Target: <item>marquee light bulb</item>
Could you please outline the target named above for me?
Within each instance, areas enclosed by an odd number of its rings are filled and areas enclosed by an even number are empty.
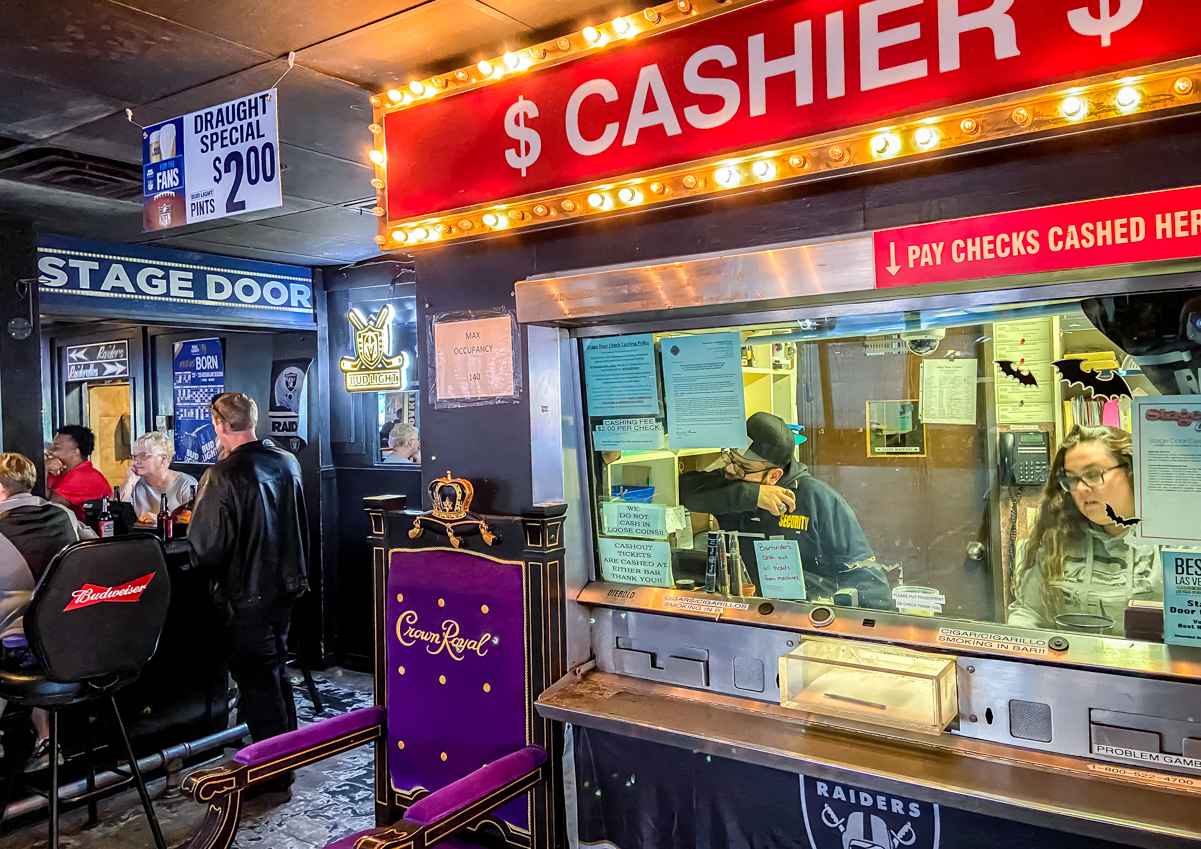
[[[396,103],[400,102],[403,96],[400,90],[393,88],[387,91],[387,96],[392,102]]]
[[[756,161],[752,166],[752,172],[757,179],[764,180],[768,180],[774,177],[776,173],[776,167],[774,162],[765,159]]]
[[[872,138],[871,143],[871,149],[874,156],[879,157],[892,156],[899,152],[900,148],[900,139],[894,133],[881,133]]]
[[[371,162],[378,166],[383,166],[386,160],[385,154],[380,149],[373,149],[369,152],[368,157]]]
[[[1136,88],[1132,86],[1124,86],[1116,93],[1115,102],[1119,110],[1123,112],[1131,112],[1135,110],[1140,106],[1142,98],[1141,92]]]
[[[602,209],[606,207],[608,198],[605,195],[599,192],[594,192],[588,195],[587,200],[588,205],[594,209]]]
[[[485,226],[492,228],[496,227],[499,221],[499,219],[497,215],[493,213],[487,213],[482,216],[482,221]]]
[[[409,88],[412,93],[417,96],[421,96],[425,94],[426,90],[426,86],[421,82],[417,80],[414,80],[409,83]]]
[[[939,139],[938,133],[933,127],[920,127],[915,131],[914,138],[915,143],[919,148],[928,149],[936,145]]]
[[[421,241],[425,240],[428,234],[425,228],[421,227],[417,227],[411,231],[410,238],[415,242]]]
[[[1179,96],[1187,96],[1193,92],[1195,85],[1193,80],[1188,77],[1181,77],[1176,79],[1173,85],[1174,92]]]
[[[482,60],[477,63],[477,69],[482,76],[489,77],[494,73],[494,68],[491,62],[486,60]]]
[[[403,243],[406,241],[407,237],[406,233],[402,230],[398,230],[391,231],[391,236],[392,240],[399,243]]]
[[[624,18],[617,18],[612,21],[612,29],[619,35],[625,36],[631,34],[632,26],[628,20]]]
[[[1071,95],[1063,100],[1060,107],[1061,114],[1070,120],[1079,120],[1086,116],[1088,111],[1087,102],[1082,98],[1075,95]]]
[[[634,204],[640,202],[643,198],[642,193],[635,188],[626,186],[620,189],[618,193],[618,197],[621,202],[628,205]]]
[[[505,66],[511,70],[518,70],[521,64],[521,59],[516,53],[510,52],[506,52],[503,57],[503,62]]]
[[[714,171],[714,179],[716,183],[724,188],[730,188],[737,185],[741,182],[741,175],[737,168],[728,166],[724,166]]]
[[[793,155],[789,157],[788,162],[790,167],[796,170],[801,170],[805,168],[807,164],[807,161],[805,157],[801,155]]]
[[[586,42],[594,46],[600,39],[600,33],[594,26],[587,26],[582,30],[582,34]]]

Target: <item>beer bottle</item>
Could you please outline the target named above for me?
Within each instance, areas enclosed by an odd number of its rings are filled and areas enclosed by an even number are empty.
[[[157,517],[157,533],[164,542],[173,538],[173,520],[170,512],[167,506],[167,496],[164,492],[161,497],[161,503],[160,510]]]
[[[101,508],[97,518],[97,533],[100,538],[111,538],[115,536],[115,521],[114,516],[110,509],[109,498],[106,496],[101,499]]]

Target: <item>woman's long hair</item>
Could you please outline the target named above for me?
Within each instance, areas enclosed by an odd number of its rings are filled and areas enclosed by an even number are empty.
[[[1053,583],[1062,579],[1064,574],[1064,562],[1069,552],[1082,550],[1090,520],[1080,513],[1071,494],[1060,488],[1059,481],[1068,451],[1083,443],[1100,442],[1110,453],[1116,462],[1125,467],[1133,482],[1133,452],[1131,435],[1123,430],[1102,426],[1090,427],[1077,425],[1069,432],[1056,453],[1043,492],[1037,520],[1027,543],[1018,581],[1014,583],[1015,591],[1026,574],[1030,574],[1041,556],[1043,567],[1043,583],[1040,589],[1050,620],[1061,612],[1062,594],[1053,590]]]

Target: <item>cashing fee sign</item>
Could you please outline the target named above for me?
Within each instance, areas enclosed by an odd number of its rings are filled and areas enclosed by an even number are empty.
[[[387,185],[384,239],[408,244],[504,230],[683,199],[694,195],[800,179],[908,155],[928,155],[1025,132],[1078,128],[1080,123],[1158,108],[1182,108],[1195,90],[1187,75],[1174,93],[1170,76],[1162,93],[1140,76],[1122,92],[1119,79],[1105,75],[1201,55],[1201,28],[1181,24],[1197,15],[1194,0],[992,0],[770,0],[754,3],[697,1],[658,6],[428,80],[377,96],[384,147],[373,157]],[[1025,98],[1024,114],[1009,103],[995,121],[983,113],[998,99],[1087,79],[1110,87],[1060,104],[1070,89]],[[967,104],[979,104],[974,117],[943,112]],[[501,203],[528,197],[529,206]],[[855,129],[859,136],[829,136]]]
[[[282,189],[276,88],[206,108],[147,127],[143,131],[143,161],[144,231],[161,230],[242,213],[282,206]]]
[[[315,327],[312,271],[303,267],[137,245],[114,245],[46,234],[38,238],[39,305],[45,313],[144,319],[184,319],[196,322],[241,322],[260,326]]]

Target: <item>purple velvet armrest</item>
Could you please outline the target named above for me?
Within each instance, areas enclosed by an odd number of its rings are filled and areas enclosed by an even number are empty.
[[[379,707],[369,707],[356,710],[300,728],[300,729],[257,742],[238,751],[233,758],[235,763],[252,767],[275,761],[312,750],[321,745],[367,729],[382,727],[385,720],[384,708]]]
[[[546,751],[538,747],[528,747],[503,757],[430,794],[409,807],[405,814],[405,821],[423,826],[429,826],[480,802],[523,777],[538,770],[549,759]]]

